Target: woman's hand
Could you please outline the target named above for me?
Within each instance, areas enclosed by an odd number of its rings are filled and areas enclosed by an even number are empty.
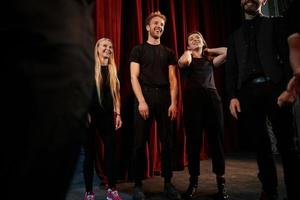
[[[118,130],[120,127],[121,129],[122,123],[121,115],[120,114],[116,114],[115,121],[115,130]]]

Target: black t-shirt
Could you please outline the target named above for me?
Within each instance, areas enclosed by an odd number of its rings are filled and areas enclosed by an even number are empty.
[[[183,76],[182,75],[183,79],[184,88],[196,88],[201,87],[213,89],[216,89],[215,84],[213,70],[213,63],[209,61],[205,58],[192,58],[192,61],[190,65],[181,69]]]
[[[140,68],[139,81],[142,86],[155,87],[169,87],[169,65],[177,65],[177,60],[175,55],[172,50],[160,44],[158,45],[153,45],[146,43],[136,46],[132,49],[129,61],[131,62],[135,62],[140,64]]]
[[[101,67],[102,83],[102,87],[100,91],[101,95],[101,101],[100,103],[100,98],[97,90],[96,83],[94,86],[93,99],[91,107],[90,112],[92,116],[97,116],[109,114],[113,112],[113,99],[111,93],[109,79],[108,72],[108,68],[107,66],[103,66]]]

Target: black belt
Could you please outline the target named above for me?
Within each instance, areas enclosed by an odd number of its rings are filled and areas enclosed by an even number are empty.
[[[251,80],[251,82],[255,84],[259,84],[267,82],[271,80],[271,78],[270,77],[260,76],[262,77],[258,77]]]

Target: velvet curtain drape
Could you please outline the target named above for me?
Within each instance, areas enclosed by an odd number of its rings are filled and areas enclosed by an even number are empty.
[[[116,61],[119,71],[119,76],[121,84],[122,111],[123,125],[122,129],[118,133],[118,153],[119,179],[124,179],[126,180],[131,178],[131,164],[134,128],[133,121],[133,103],[134,95],[131,88],[129,64],[128,60],[131,49],[137,44],[139,44],[146,40],[147,36],[144,21],[146,17],[150,12],[160,10],[167,18],[165,30],[161,39],[161,43],[173,49],[178,57],[182,54],[186,46],[186,34],[195,30],[201,31],[209,47],[213,47],[226,46],[227,37],[232,30],[240,23],[241,17],[240,13],[239,0],[142,0],[96,0],[95,20],[96,34],[96,40],[104,36],[113,40]],[[174,133],[177,137],[174,141],[176,151],[174,153],[174,170],[182,170],[186,164],[184,129],[182,119],[181,88],[179,94],[179,102],[178,107],[179,115],[174,125]],[[235,136],[234,125],[227,112],[228,108],[224,95],[224,82],[223,75],[224,71],[221,67],[215,71],[215,76],[217,87],[224,100],[225,122],[225,147],[226,151],[233,151],[237,146],[237,140]],[[160,172],[160,145],[155,130],[155,122],[152,128],[150,141],[147,149],[145,153],[148,158],[147,168],[145,171],[145,178]],[[206,159],[209,154],[209,152],[205,141],[200,155],[202,159]],[[102,175],[102,157],[100,156],[98,162],[98,175]],[[178,79],[180,82],[180,74],[178,71]],[[103,149],[99,149],[100,155]]]

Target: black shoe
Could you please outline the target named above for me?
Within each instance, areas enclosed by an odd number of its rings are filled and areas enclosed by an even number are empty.
[[[228,193],[227,195],[226,191],[222,191],[224,192],[220,192],[216,193],[214,199],[217,200],[229,200],[230,199]]]
[[[216,195],[216,199],[219,200],[229,200],[229,195],[228,195],[226,190],[225,187],[225,178],[221,176],[217,176],[216,178],[217,182],[218,193]]]
[[[180,194],[177,191],[174,186],[170,183],[165,183],[164,188],[164,193],[167,198],[171,200],[180,200],[181,198]]]
[[[145,196],[141,187],[139,186],[135,186],[133,191],[133,195],[132,199],[135,200],[145,200]]]
[[[264,191],[262,191],[260,196],[259,200],[278,200],[278,195],[276,194],[270,194]]]
[[[183,195],[183,198],[186,200],[191,200],[194,196],[197,188],[197,184],[193,183],[190,183],[186,191]]]

